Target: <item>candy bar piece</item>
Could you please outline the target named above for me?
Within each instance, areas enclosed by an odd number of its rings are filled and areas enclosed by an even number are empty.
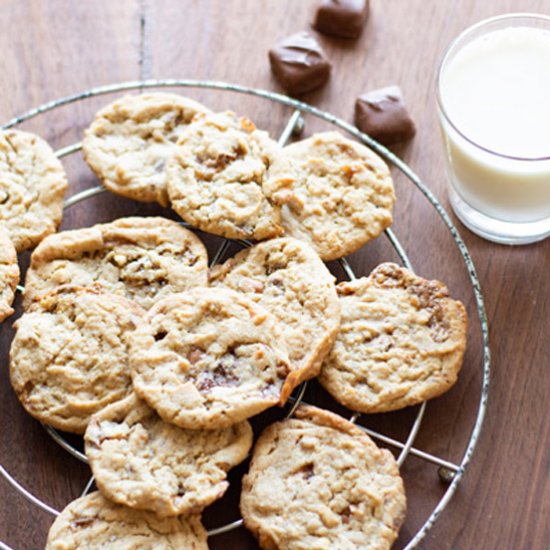
[[[361,34],[369,13],[369,0],[322,0],[319,5],[316,11],[313,25],[316,30],[325,34],[332,35],[344,38],[356,38]]]
[[[300,32],[285,39],[273,47],[269,52],[269,57],[273,73],[280,83],[290,94],[295,95],[311,91],[323,85],[329,79],[331,65],[322,49],[316,40],[305,32]]]
[[[416,131],[415,125],[405,106],[401,89],[397,86],[391,86],[363,94],[357,98],[355,106],[355,125],[363,132],[384,145],[390,145],[413,138]]]

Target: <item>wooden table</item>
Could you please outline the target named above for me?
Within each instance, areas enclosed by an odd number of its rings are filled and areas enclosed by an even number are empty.
[[[1,73],[0,120],[5,120],[43,102],[95,86],[136,79],[181,78],[222,80],[281,92],[270,73],[266,52],[276,40],[308,27],[315,0],[97,0],[93,2],[4,0],[0,12],[0,69]],[[459,226],[478,268],[491,328],[493,368],[489,406],[483,432],[470,467],[453,500],[420,547],[434,550],[507,549],[547,549],[550,544],[550,468],[548,396],[550,343],[549,328],[550,285],[545,284],[544,266],[550,251],[550,241],[519,248],[502,247],[482,240]],[[483,18],[508,11],[542,12],[549,4],[542,0],[464,0],[460,2],[437,0],[372,0],[371,18],[362,37],[355,42],[319,37],[335,66],[329,86],[302,99],[351,121],[355,96],[365,90],[399,82],[419,128],[415,140],[394,150],[426,181],[447,208],[442,152],[435,114],[434,79],[438,60],[445,46],[466,26]],[[469,345],[460,382],[449,394],[427,405],[426,419],[414,446],[451,461],[460,461],[477,411],[481,376],[481,342],[472,291],[454,243],[430,205],[402,176],[395,174],[398,199],[394,229],[405,246],[419,275],[446,280],[453,294],[464,301],[472,319]],[[58,509],[81,493],[90,471],[60,449],[36,422],[26,415],[9,388],[7,355],[12,332],[9,320],[2,328],[0,399],[0,462],[31,491]],[[16,550],[42,548],[52,517],[33,506],[0,479],[0,539]],[[398,546],[406,541],[424,521],[446,488],[432,465],[410,456],[402,468],[409,500],[409,515]],[[40,133],[57,147],[78,141],[95,110],[113,96],[71,105],[22,126]],[[194,91],[189,94],[218,109],[230,108],[253,117],[257,124],[277,134],[290,110],[238,95]],[[78,227],[134,213],[149,214],[163,211],[104,194],[68,211],[62,227]],[[365,419],[365,424],[399,439],[404,438],[416,411],[412,410]],[[397,259],[383,237],[352,256],[351,263],[363,274],[383,260]],[[97,183],[89,170],[77,155],[65,162],[71,181],[71,193]],[[253,538],[243,530],[210,539],[212,549],[257,549]],[[236,518],[236,494],[231,494],[206,514],[208,526]],[[327,127],[307,118],[306,133]],[[208,239],[212,251],[217,240]]]

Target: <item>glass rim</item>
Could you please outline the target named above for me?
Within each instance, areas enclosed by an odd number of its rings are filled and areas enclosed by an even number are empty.
[[[448,59],[450,54],[458,43],[478,29],[496,22],[509,20],[528,19],[534,19],[548,23],[550,32],[550,16],[541,14],[526,12],[520,12],[516,13],[509,13],[495,16],[484,19],[464,29],[445,49],[441,57],[437,71],[436,82],[436,99],[439,110],[445,121],[456,133],[473,146],[487,153],[503,159],[527,162],[538,161],[550,161],[550,151],[548,155],[536,157],[527,157],[510,155],[499,152],[478,143],[464,134],[456,125],[452,120],[445,109],[441,92],[441,81],[443,69]]]

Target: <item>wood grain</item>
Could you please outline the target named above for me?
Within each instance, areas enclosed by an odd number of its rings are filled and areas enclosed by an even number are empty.
[[[268,70],[267,51],[276,40],[308,27],[316,0],[97,0],[93,2],[4,0],[0,12],[1,77],[0,112],[2,121],[42,102],[97,85],[140,78],[187,78],[221,80],[282,92]],[[550,254],[550,241],[516,249],[487,243],[460,227],[478,268],[491,326],[493,373],[488,413],[479,445],[459,491],[420,547],[431,550],[516,549],[546,550],[550,537],[550,464],[548,403],[550,340],[550,288],[543,268]],[[435,114],[434,80],[437,63],[446,45],[466,26],[485,17],[511,11],[547,12],[549,4],[543,0],[464,0],[459,3],[440,0],[371,0],[371,16],[362,38],[351,42],[317,35],[335,66],[328,86],[302,99],[351,121],[355,96],[366,90],[398,82],[419,129],[412,143],[394,149],[424,179],[447,208],[443,159]],[[453,391],[430,404],[415,446],[452,461],[459,461],[469,438],[480,394],[481,345],[473,298],[464,266],[449,234],[431,207],[403,176],[395,172],[398,201],[394,228],[419,274],[444,280],[467,307],[471,318],[469,345],[462,376]],[[10,320],[2,326],[0,362],[0,462],[33,492],[58,509],[81,493],[90,472],[56,446],[37,423],[25,415],[11,391],[7,377],[8,352],[11,335]],[[34,508],[0,479],[0,539],[16,550],[41,548],[52,517]],[[397,548],[420,527],[445,489],[435,467],[411,456],[402,468],[409,500],[409,515]],[[81,132],[106,97],[68,107],[25,124],[59,147],[80,139]],[[290,113],[287,109],[238,95],[195,90],[189,94],[217,109],[229,108],[252,117],[258,125],[277,135]],[[163,211],[104,194],[67,211],[63,227],[77,227],[134,213],[149,214]],[[405,437],[416,411],[370,416],[365,424],[400,439]],[[350,258],[357,272],[366,273],[380,261],[397,258],[383,237]],[[232,492],[206,512],[207,525],[216,525],[236,518],[237,491]],[[210,539],[211,549],[257,549],[255,541],[243,530]],[[73,193],[97,182],[77,155],[66,162]],[[307,116],[305,134],[327,127]],[[309,398],[329,403],[322,391],[313,384]],[[244,467],[231,474],[236,486]],[[217,239],[208,239],[212,251]]]

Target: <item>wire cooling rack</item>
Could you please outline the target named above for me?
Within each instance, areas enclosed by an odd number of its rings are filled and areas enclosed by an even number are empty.
[[[278,103],[294,109],[278,140],[281,145],[285,145],[292,135],[300,135],[304,125],[304,115],[311,115],[337,127],[365,143],[406,176],[436,211],[450,233],[466,267],[474,296],[480,325],[482,346],[482,384],[477,414],[461,462],[455,463],[415,448],[414,443],[421,426],[426,408],[426,402],[420,405],[405,441],[401,441],[357,424],[359,428],[374,439],[399,450],[397,461],[400,468],[408,457],[412,455],[438,467],[439,478],[449,485],[424,523],[406,544],[405,550],[415,549],[452,498],[471,458],[479,436],[486,409],[490,375],[490,355],[487,319],[482,295],[474,264],[465,244],[445,210],[426,185],[407,165],[390,151],[345,121],[312,106],[280,94],[223,82],[169,79],[159,80],[135,81],[94,88],[84,92],[49,102],[12,119],[0,128],[5,129],[14,127],[30,119],[68,104],[82,101],[88,98],[125,91],[155,88],[203,88],[225,92],[229,91],[254,96]],[[27,490],[0,463],[0,474],[15,490],[39,508],[57,517],[59,512]],[[58,431],[48,426],[43,426],[49,435],[66,451],[78,460],[87,463],[87,457],[76,448]],[[65,209],[105,191],[104,186],[100,185],[85,190],[70,197],[64,202]],[[414,270],[404,248],[393,231],[387,228],[385,235],[406,267]],[[303,400],[307,382],[298,387],[290,402],[286,415],[290,417]],[[239,528],[243,524],[241,519],[213,529],[208,532],[210,537]],[[81,142],[57,150],[56,155],[61,159],[81,150]],[[220,262],[228,250],[231,241],[224,240],[212,259],[212,265]],[[352,280],[357,277],[346,258],[339,261],[347,277]],[[83,495],[89,493],[94,481],[92,476],[83,490]],[[353,413],[349,419],[355,423],[359,417],[360,413]],[[1,541],[0,550],[13,550]],[[242,246],[250,246],[247,241],[239,241]],[[22,286],[18,286],[19,291],[24,290]]]

